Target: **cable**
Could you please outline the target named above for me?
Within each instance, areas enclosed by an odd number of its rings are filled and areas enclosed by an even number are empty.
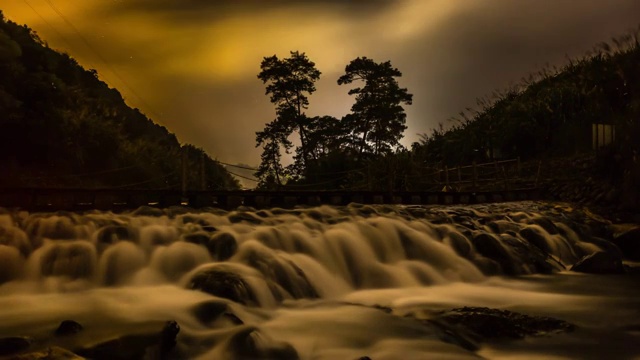
[[[217,160],[213,160],[222,165],[248,170],[258,171],[258,169],[256,168],[249,167],[247,166],[235,165]]]
[[[248,180],[256,182],[259,182],[259,180],[254,179],[243,176],[235,173],[228,170],[225,170],[229,173],[235,176]]]

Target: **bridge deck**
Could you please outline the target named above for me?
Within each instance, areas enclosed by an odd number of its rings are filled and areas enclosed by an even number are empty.
[[[167,207],[172,206],[186,206],[194,208],[213,207],[227,209],[232,209],[241,206],[248,206],[256,208],[269,208],[276,207],[291,208],[297,206],[338,205],[346,205],[350,203],[375,204],[396,204],[417,205],[440,204],[445,205],[511,201],[534,200],[539,198],[539,189],[524,189],[486,192],[424,192],[408,191],[391,193],[379,191],[189,191],[185,193],[175,190],[68,189],[16,188],[12,189],[0,189],[0,207],[11,208],[19,208],[32,211],[79,210],[115,210],[134,209],[141,206]]]

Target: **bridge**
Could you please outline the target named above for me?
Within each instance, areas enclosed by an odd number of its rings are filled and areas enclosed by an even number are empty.
[[[217,191],[146,190],[124,189],[75,189],[53,188],[0,188],[0,207],[24,209],[30,211],[56,211],[60,210],[77,211],[97,209],[118,211],[146,206],[160,207],[181,206],[193,208],[205,208],[210,207],[226,209],[232,209],[244,206],[259,208],[292,208],[297,206],[346,205],[350,203],[375,204],[434,205],[474,204],[492,202],[535,200],[540,198],[540,189],[534,188],[493,191],[463,192],[448,192],[400,191],[396,192],[374,191],[259,191],[251,190]]]

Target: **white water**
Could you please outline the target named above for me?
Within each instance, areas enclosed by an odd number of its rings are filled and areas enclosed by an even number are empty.
[[[599,358],[607,353],[615,358],[639,357],[640,293],[636,277],[582,275],[563,271],[583,256],[607,246],[583,231],[575,232],[575,212],[545,204],[521,203],[495,206],[415,208],[355,206],[344,208],[324,207],[293,211],[171,213],[159,217],[136,214],[39,214],[17,213],[0,215],[0,337],[21,335],[36,338],[36,347],[57,344],[70,349],[90,346],[122,335],[156,331],[167,320],[175,320],[181,325],[177,352],[187,358],[252,358],[240,349],[249,337],[257,347],[276,350],[265,357],[285,354],[288,342],[302,359],[355,359],[367,355],[373,359],[474,358]],[[415,320],[432,316],[434,311],[464,306],[484,306],[559,318],[577,324],[575,333],[486,344],[476,353],[442,341],[434,329]],[[211,270],[235,274],[246,284],[244,305],[188,288],[195,275]],[[210,302],[227,304],[227,311],[243,321],[241,326],[221,315],[204,321],[195,315],[194,307]],[[77,335],[60,339],[50,336],[59,323],[67,318],[78,321],[86,328]],[[527,231],[537,234],[537,245],[551,252],[542,262],[531,258],[533,240],[524,239]],[[532,275],[540,270],[555,271],[553,275]],[[393,308],[391,315],[373,305]]]

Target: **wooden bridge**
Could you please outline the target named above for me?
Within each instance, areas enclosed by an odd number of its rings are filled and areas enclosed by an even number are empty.
[[[535,188],[512,190],[477,192],[431,192],[409,191],[395,192],[373,191],[202,191],[156,190],[88,189],[5,188],[0,190],[0,207],[9,208],[18,208],[31,211],[52,211],[63,210],[76,211],[96,209],[101,210],[118,210],[133,209],[143,206],[163,207],[180,206],[195,208],[212,207],[226,209],[232,209],[242,206],[258,208],[271,208],[275,207],[292,208],[297,206],[346,205],[350,203],[380,204],[431,205],[439,204],[444,205],[531,200],[539,199],[540,191]]]

